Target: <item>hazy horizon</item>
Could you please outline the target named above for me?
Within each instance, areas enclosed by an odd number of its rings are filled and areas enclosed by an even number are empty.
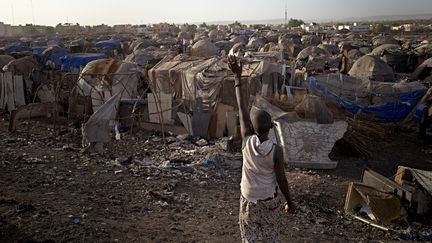
[[[176,23],[188,23],[261,20],[284,19],[285,4],[287,4],[288,18],[299,18],[312,21],[335,20],[376,16],[409,15],[432,14],[432,0],[365,0],[361,1],[355,0],[338,1],[334,0],[323,1],[319,0],[302,1],[286,0],[269,0],[265,1],[255,0],[237,0],[201,1],[195,0],[173,1],[165,0],[153,1],[145,0],[137,2],[133,0],[124,0],[120,1],[110,0],[77,0],[73,1],[61,0],[54,1],[48,0],[0,0],[0,21],[16,25],[31,23],[38,25],[49,25],[54,26],[59,23],[79,23],[83,25],[95,25],[104,23],[109,25],[122,24],[142,24],[163,22]]]

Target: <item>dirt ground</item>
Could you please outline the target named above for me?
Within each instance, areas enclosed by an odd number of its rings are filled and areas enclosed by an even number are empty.
[[[0,124],[0,242],[239,242],[238,212],[239,186],[241,174],[241,154],[223,153],[218,143],[200,148],[189,141],[170,137],[170,145],[162,145],[160,137],[148,132],[134,130],[133,135],[125,134],[121,141],[114,141],[108,145],[106,154],[102,156],[83,155],[76,149],[79,145],[79,132],[66,126],[54,126],[41,120],[22,123],[15,134],[9,134],[7,130],[8,122],[3,119]],[[400,240],[430,232],[430,228],[416,224],[397,226],[405,232],[385,232],[343,215],[343,204],[349,182],[359,180],[363,168],[367,166],[387,176],[393,176],[398,164],[432,170],[432,157],[428,154],[432,147],[418,141],[412,133],[398,133],[376,146],[373,159],[367,160],[337,155],[338,169],[329,171],[289,170],[288,176],[294,201],[299,211],[294,215],[286,215],[283,220],[282,242],[374,242]],[[215,163],[206,162],[210,157]]]

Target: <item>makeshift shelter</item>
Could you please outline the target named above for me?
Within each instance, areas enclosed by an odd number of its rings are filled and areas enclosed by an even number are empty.
[[[265,40],[266,38],[267,42],[270,42],[277,43],[279,39],[279,34],[276,32],[269,32],[265,35]]]
[[[422,45],[421,45],[414,50],[417,55],[420,56],[425,57],[427,58],[432,57],[432,44],[424,44]]]
[[[205,40],[201,40],[194,44],[191,49],[191,55],[197,57],[209,57],[218,55],[219,50],[218,49],[209,39],[203,39]]]
[[[7,55],[0,55],[0,70],[6,65],[13,60],[15,59],[11,56]]]
[[[44,65],[48,65],[48,62],[50,62],[54,64],[54,66],[59,67],[62,65],[62,58],[70,53],[69,52],[67,49],[56,46],[52,46],[54,47],[49,47],[43,51],[40,58],[40,62]]]
[[[299,53],[297,57],[296,66],[297,69],[306,68],[306,71],[310,72],[323,70],[326,68],[338,68],[340,62],[340,58],[336,57],[332,57],[330,53],[320,48],[313,46],[306,48]]]
[[[380,46],[384,44],[393,44],[397,45],[399,44],[397,40],[396,41],[393,37],[386,35],[382,36],[376,36],[372,38],[372,43],[374,47],[376,47]]]
[[[432,58],[429,58],[424,62],[416,69],[412,75],[412,78],[416,80],[424,80],[427,78],[432,76]]]
[[[339,47],[335,45],[327,44],[320,44],[319,43],[318,48],[320,48],[333,55],[336,55],[340,53]]]
[[[243,43],[245,46],[248,42],[248,39],[244,36],[233,36],[232,38],[231,36],[230,42],[234,43],[232,44]]]
[[[297,56],[297,59],[304,60],[304,59],[308,59],[309,57],[326,56],[331,56],[331,54],[327,52],[327,51],[320,48],[313,46],[309,46],[311,47],[307,47],[300,52]]]
[[[217,30],[213,30],[211,31],[210,31],[208,35],[209,39],[213,40],[213,41],[221,39],[220,36],[221,38],[221,33]]]
[[[220,50],[222,50],[226,53],[224,54],[228,54],[231,49],[234,45],[234,43],[233,42],[224,40],[225,41],[219,41],[215,43],[215,46]]]
[[[16,43],[18,44],[13,44],[9,46],[4,49],[4,53],[9,55],[13,53],[27,52],[31,52],[33,50],[30,47],[22,43]]]
[[[145,49],[149,47],[154,46],[156,45],[155,41],[154,41],[150,39],[140,39],[133,41],[129,48],[131,52],[132,51],[135,51],[139,49]]]
[[[160,61],[166,56],[170,56],[172,57],[176,55],[177,53],[173,51],[169,50],[154,48],[156,49],[150,48],[146,48],[148,49],[137,49],[125,58],[125,61],[135,63],[141,66],[143,66],[149,64],[155,65],[156,64]]]
[[[361,79],[343,75],[333,74],[311,77],[307,81],[307,87],[312,93],[321,97],[325,100],[332,101],[353,114],[360,112],[368,113],[385,122],[396,123],[403,121],[410,112],[415,108],[427,91],[426,87],[419,82],[403,83],[392,83],[371,81],[367,79]]]
[[[239,42],[239,43],[234,44],[229,52],[229,55],[243,56],[246,49],[246,47],[244,43],[243,42]]]
[[[100,41],[95,43],[94,45],[96,48],[109,49],[113,50],[120,49],[121,47],[121,42],[117,40],[106,40],[104,41]]]
[[[260,96],[256,96],[251,109],[260,109],[268,112],[276,123],[275,129],[271,130],[269,136],[274,143],[279,145],[283,148],[285,163],[296,168],[317,169],[333,169],[337,167],[338,162],[329,160],[329,154],[334,146],[335,142],[343,137],[347,129],[347,123],[344,121],[339,121],[323,124],[318,123],[318,116],[313,119],[301,119],[297,114],[292,112],[288,113],[284,112],[279,108],[271,104]],[[319,110],[324,107],[315,107]]]
[[[351,69],[348,74],[351,76],[361,78],[367,78],[373,80],[384,82],[395,82],[395,75],[391,67],[383,61],[377,57],[369,55],[365,55],[357,60],[353,65]]]
[[[178,39],[183,39],[192,40],[193,38],[193,34],[189,32],[181,31],[177,36]]]
[[[187,108],[187,110],[193,110],[195,106],[197,99],[201,99],[205,108],[211,111],[220,103],[232,107],[236,107],[234,81],[234,77],[227,65],[225,58],[218,57],[208,58],[189,57],[184,55],[180,55],[173,58],[165,58],[153,68],[149,72],[149,76],[153,93],[167,94],[171,97],[182,102]],[[248,97],[257,93],[261,93],[265,96],[274,95],[275,89],[280,87],[279,83],[281,80],[282,65],[277,63],[272,63],[266,60],[250,59],[245,58],[243,76],[245,80],[245,84],[243,88]]]
[[[258,50],[265,45],[265,40],[262,38],[252,37],[251,39],[250,37],[248,44],[246,45],[247,49],[254,50]]]
[[[396,71],[398,72],[402,72],[407,71],[408,66],[408,56],[406,52],[404,51],[400,45],[390,44],[384,44],[375,48],[371,53],[371,55],[379,57]]]
[[[306,46],[316,46],[320,44],[321,42],[321,38],[319,36],[315,35],[303,35],[301,38],[301,43]]]

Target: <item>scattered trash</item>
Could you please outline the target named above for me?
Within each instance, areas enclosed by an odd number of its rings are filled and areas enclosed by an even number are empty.
[[[81,223],[79,219],[80,218],[74,217],[72,219],[72,224],[77,225],[79,225]]]
[[[204,139],[199,139],[201,140],[198,140],[195,144],[202,147],[208,145],[208,141]]]

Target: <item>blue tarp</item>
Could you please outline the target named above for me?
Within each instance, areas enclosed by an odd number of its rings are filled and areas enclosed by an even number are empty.
[[[32,48],[29,47],[23,44],[15,44],[10,46],[5,49],[5,54],[9,54],[7,55],[14,53],[29,51],[33,51]]]
[[[307,81],[310,87],[314,88],[317,91],[324,95],[331,96],[338,102],[340,106],[354,114],[357,114],[360,109],[363,112],[373,114],[377,118],[386,122],[393,123],[397,123],[405,119],[408,114],[414,109],[423,97],[426,94],[427,90],[415,91],[415,92],[400,94],[396,93],[382,94],[378,94],[382,97],[388,97],[393,98],[397,102],[390,102],[379,105],[369,105],[369,106],[357,104],[346,100],[334,93],[330,91],[318,83],[314,77],[310,77]]]
[[[47,48],[48,47],[35,47],[31,48],[33,49],[33,54],[40,56]]]
[[[66,49],[62,48],[58,48],[52,49],[53,48],[48,48],[43,52],[41,57],[41,61],[43,65],[46,65],[48,61],[54,62],[53,63],[57,66],[61,66],[62,64],[62,58],[68,55],[69,53],[70,52]]]
[[[121,43],[119,41],[115,40],[107,40],[105,41],[100,41],[95,43],[95,47],[99,48],[110,49],[120,49],[121,47]]]
[[[75,54],[70,54],[65,56],[61,59],[62,63],[61,68],[62,71],[74,72],[78,72],[90,62],[96,60],[101,59],[108,58],[105,54],[97,53],[73,53]]]

